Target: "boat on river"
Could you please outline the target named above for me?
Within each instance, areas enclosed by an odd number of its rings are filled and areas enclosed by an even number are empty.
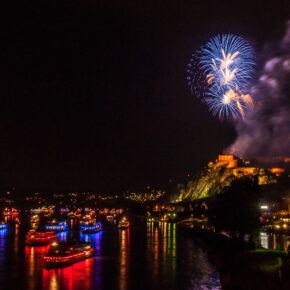
[[[69,265],[76,262],[86,259],[93,256],[94,250],[90,243],[84,242],[62,242],[58,244],[56,243],[51,245],[47,253],[44,257],[45,268],[54,268]]]
[[[99,222],[95,222],[91,223],[86,223],[81,225],[81,231],[83,234],[87,234],[96,233],[102,230],[102,224]]]
[[[114,220],[115,216],[110,214],[106,215],[106,217],[107,221],[112,223]]]
[[[8,229],[7,228],[7,223],[1,222],[0,225],[0,230]]]
[[[45,225],[45,229],[48,230],[52,230],[57,232],[61,232],[69,230],[68,225],[66,221],[58,222],[55,220],[54,220]]]
[[[47,245],[57,240],[57,235],[55,231],[45,231],[31,230],[27,233],[25,243],[29,246],[36,246]]]
[[[127,218],[125,217],[124,217],[119,221],[118,228],[121,229],[128,229],[130,225],[130,224]]]
[[[13,208],[11,210],[7,208],[5,208],[2,214],[5,216],[18,216],[19,214],[18,210],[17,210]]]

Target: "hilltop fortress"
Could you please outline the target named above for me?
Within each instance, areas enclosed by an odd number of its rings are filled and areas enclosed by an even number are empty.
[[[217,159],[208,163],[208,164],[204,170],[196,176],[194,180],[189,181],[185,189],[182,189],[179,195],[179,200],[190,200],[207,197],[212,195],[220,193],[225,186],[229,186],[234,179],[241,178],[244,176],[257,177],[259,185],[263,185],[277,182],[275,177],[285,172],[285,170],[281,168],[273,168],[267,169],[253,166],[250,161],[246,161],[233,155],[219,155]]]
[[[220,166],[233,169],[233,175],[240,178],[241,177],[245,175],[256,175],[263,176],[265,172],[265,169],[256,167],[250,166],[250,161],[245,161],[238,158],[233,155],[219,155],[217,160],[216,160],[214,164],[213,162],[209,162],[208,167],[217,166],[215,167],[220,167]],[[268,171],[277,176],[285,172],[285,169],[276,167],[267,169]],[[262,183],[259,184],[263,184],[262,180],[258,180]]]

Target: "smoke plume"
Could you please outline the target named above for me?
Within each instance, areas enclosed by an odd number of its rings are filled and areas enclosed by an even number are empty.
[[[251,89],[251,94],[255,101],[255,106],[254,110],[247,113],[245,120],[241,120],[236,123],[237,139],[226,151],[233,154],[247,158],[268,157],[270,159],[274,157],[283,157],[290,156],[290,136],[289,132],[290,126],[290,21],[288,21],[287,31],[283,39],[275,48],[262,54],[265,60],[260,73],[259,77]]]

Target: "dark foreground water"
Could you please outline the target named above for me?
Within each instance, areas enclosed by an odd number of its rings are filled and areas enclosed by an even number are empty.
[[[165,223],[133,223],[129,230],[119,230],[113,225],[104,225],[104,231],[96,234],[88,235],[80,235],[82,240],[91,242],[95,248],[95,256],[91,258],[61,269],[47,270],[43,268],[42,258],[49,247],[27,247],[24,243],[26,231],[24,224],[17,228],[11,224],[8,230],[0,231],[0,289],[114,289],[208,289],[220,289],[219,274],[210,262],[202,249],[193,242],[191,238],[177,231],[175,224]],[[76,232],[66,232],[58,234],[59,240],[65,240],[80,234]]]

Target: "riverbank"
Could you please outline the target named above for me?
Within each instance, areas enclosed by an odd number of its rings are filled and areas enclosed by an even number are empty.
[[[188,224],[181,222],[178,225],[178,229],[184,233],[191,236],[208,254],[211,261],[217,268],[220,274],[220,278],[223,289],[289,289],[290,285],[289,276],[290,270],[289,259],[284,251],[259,249],[251,250],[247,249],[241,250],[233,240],[223,235],[204,230],[190,228]]]

